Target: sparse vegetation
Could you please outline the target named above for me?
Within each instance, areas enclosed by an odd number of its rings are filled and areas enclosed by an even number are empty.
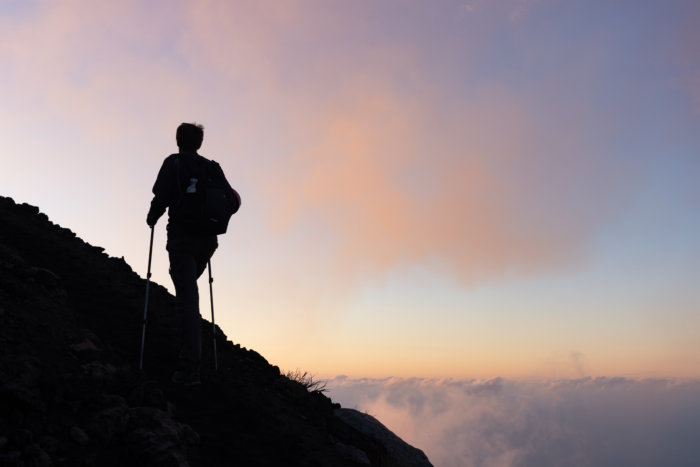
[[[307,391],[314,393],[325,393],[327,390],[327,381],[315,379],[314,375],[306,371],[302,371],[299,369],[284,372],[284,376],[290,380],[298,383],[305,387]]]

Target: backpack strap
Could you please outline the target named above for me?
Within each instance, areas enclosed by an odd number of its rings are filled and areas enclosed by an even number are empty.
[[[180,171],[180,157],[179,153],[175,156],[176,178],[177,187],[178,195],[178,205],[182,203],[182,198],[183,196],[180,178],[181,180]]]

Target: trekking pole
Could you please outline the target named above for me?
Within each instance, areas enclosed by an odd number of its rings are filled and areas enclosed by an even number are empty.
[[[143,368],[143,359],[145,342],[145,338],[147,319],[147,314],[149,298],[149,294],[151,273],[151,265],[153,245],[154,231],[154,226],[151,226],[150,241],[149,250],[148,265],[147,276],[146,289],[144,311],[143,323],[142,332],[141,347],[139,369],[142,370]]]
[[[209,261],[208,264],[209,284],[210,292],[211,314],[212,328],[213,354],[214,358],[214,365],[215,371],[218,371],[217,351],[216,340],[216,331],[214,315],[213,289],[212,286],[213,280],[211,270],[211,261]]]

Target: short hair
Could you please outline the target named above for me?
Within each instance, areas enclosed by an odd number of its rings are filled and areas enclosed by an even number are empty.
[[[181,123],[178,127],[176,133],[176,139],[178,147],[185,150],[196,151],[201,147],[203,139],[203,132],[204,128],[201,124],[193,123]]]

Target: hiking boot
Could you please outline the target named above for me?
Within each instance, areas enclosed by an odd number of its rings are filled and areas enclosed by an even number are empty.
[[[192,386],[201,384],[200,376],[198,370],[190,371],[182,370],[178,370],[173,373],[171,378],[172,382],[178,384],[182,384],[185,386]]]

